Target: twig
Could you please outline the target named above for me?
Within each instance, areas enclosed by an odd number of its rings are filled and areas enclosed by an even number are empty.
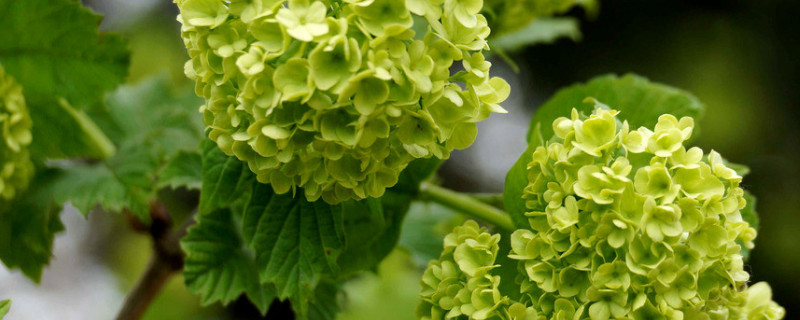
[[[507,230],[515,230],[514,225],[511,219],[507,213],[493,206],[478,200],[468,195],[449,190],[427,182],[421,185],[420,191],[423,197],[455,210],[460,213],[464,214],[482,221],[490,223],[500,228]]]
[[[142,318],[148,307],[158,295],[171,277],[183,268],[183,255],[178,241],[185,235],[187,229],[195,222],[191,214],[178,229],[169,233],[172,223],[168,211],[161,203],[152,202],[150,208],[150,213],[152,220],[149,231],[153,241],[154,254],[146,270],[133,289],[126,298],[116,320],[137,320]]]

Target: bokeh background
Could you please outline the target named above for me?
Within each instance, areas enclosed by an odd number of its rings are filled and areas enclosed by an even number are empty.
[[[469,192],[502,192],[505,174],[525,147],[524,136],[532,112],[559,88],[603,74],[632,72],[694,93],[706,106],[706,115],[699,123],[702,132],[695,143],[704,149],[715,149],[732,161],[748,165],[752,170],[743,185],[757,196],[762,225],[748,267],[754,281],[768,281],[774,289],[774,299],[787,309],[787,319],[800,318],[800,199],[800,37],[800,1],[788,0],[603,0],[599,16],[588,21],[579,8],[567,14],[582,18],[582,41],[563,39],[552,44],[529,47],[511,56],[522,68],[518,74],[497,58],[493,71],[508,79],[514,91],[505,106],[511,114],[496,115],[481,125],[477,143],[467,151],[457,152],[441,171],[440,178],[446,187]],[[15,303],[7,319],[111,319],[150,258],[149,238],[131,232],[120,217],[93,213],[88,222],[68,209],[62,215],[68,230],[56,238],[55,258],[38,287],[17,273],[0,268],[0,297],[12,297]],[[421,233],[443,234],[462,218],[440,207],[418,204],[409,217],[400,243],[417,251],[398,249],[374,273],[361,276],[345,284],[344,312],[340,319],[413,319],[422,268],[441,245]],[[183,75],[183,63],[187,59],[175,18],[177,10],[170,0],[83,0],[84,4],[105,15],[101,29],[125,34],[133,54],[129,80],[132,84],[152,76],[167,74],[177,87],[191,85]],[[253,319],[259,316],[244,299],[225,309],[217,305],[201,309],[198,298],[185,291],[181,277],[174,278],[147,314],[145,319]],[[281,304],[266,318],[283,319]]]

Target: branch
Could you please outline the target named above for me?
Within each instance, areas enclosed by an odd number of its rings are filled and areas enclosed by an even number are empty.
[[[171,277],[183,268],[183,254],[178,241],[185,235],[188,228],[194,224],[193,214],[189,216],[179,228],[170,233],[172,222],[166,207],[154,201],[150,206],[150,214],[153,219],[148,231],[153,241],[154,255],[145,272],[125,300],[121,310],[117,316],[116,320],[140,320],[149,306],[158,295]]]
[[[449,190],[427,182],[421,185],[420,190],[423,197],[455,210],[461,213],[504,229],[510,231],[515,229],[513,222],[507,213],[493,206],[478,200],[468,195]]]

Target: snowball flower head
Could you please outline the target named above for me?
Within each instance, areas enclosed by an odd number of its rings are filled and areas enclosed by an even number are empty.
[[[644,127],[635,129],[617,117],[621,113],[589,98],[596,103],[595,111],[586,117],[573,109],[571,116],[557,119],[553,124],[555,135],[543,145],[535,148],[528,166],[528,184],[524,191],[529,227],[514,231],[510,236],[510,252],[500,252],[518,264],[516,278],[502,277],[495,262],[497,248],[488,245],[500,241],[473,223],[458,228],[445,239],[445,251],[440,259],[431,263],[423,278],[422,302],[417,313],[425,319],[454,319],[463,314],[475,319],[781,319],[786,312],[772,300],[770,287],[764,282],[748,286],[749,275],[743,268],[742,245],[751,249],[757,232],[742,218],[741,210],[746,206],[740,175],[728,167],[718,153],[683,146],[693,130],[692,118],[677,119],[671,115],[662,115],[653,130]],[[484,297],[479,313],[473,312],[475,296]],[[511,288],[511,292],[495,293],[493,288]],[[459,247],[470,248],[469,254],[457,254]]]
[[[196,93],[207,100],[201,108],[211,138],[226,153],[248,163],[260,182],[271,184],[276,192],[283,193],[301,188],[308,200],[322,199],[333,204],[348,200],[382,196],[386,188],[396,185],[401,171],[414,159],[434,157],[445,160],[453,149],[465,149],[474,141],[477,130],[476,124],[494,112],[506,112],[498,105],[510,95],[508,83],[489,75],[490,64],[480,51],[488,49],[486,38],[490,33],[486,20],[480,13],[482,0],[231,0],[175,0],[179,7],[183,38],[191,59],[185,66],[186,75],[196,80]],[[466,59],[465,71],[451,74],[453,64]]]
[[[31,128],[32,124],[21,88],[5,70],[0,65],[0,209],[4,208],[18,193],[26,189],[33,172],[33,166],[27,149],[32,140]]]

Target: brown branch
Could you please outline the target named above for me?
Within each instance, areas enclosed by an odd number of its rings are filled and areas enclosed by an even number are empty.
[[[152,222],[148,229],[153,241],[153,257],[146,270],[133,289],[126,298],[116,320],[137,320],[142,318],[148,307],[158,295],[171,277],[183,268],[183,254],[178,241],[184,236],[187,230],[194,222],[193,215],[190,215],[178,229],[170,233],[172,222],[166,207],[154,201],[150,206],[150,213]],[[139,229],[140,225],[134,224],[134,229]]]

